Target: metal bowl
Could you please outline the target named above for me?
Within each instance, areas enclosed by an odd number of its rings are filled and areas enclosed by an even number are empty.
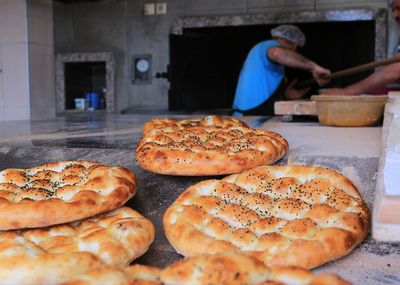
[[[374,126],[380,123],[383,115],[385,103],[387,102],[388,98],[387,96],[365,95],[352,96],[348,95],[315,95],[310,98],[316,102],[317,112],[319,121],[323,125],[331,126],[348,127]]]

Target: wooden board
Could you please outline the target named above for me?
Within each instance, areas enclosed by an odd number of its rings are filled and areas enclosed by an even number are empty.
[[[375,197],[372,221],[372,230],[373,238],[386,241],[400,241],[400,166],[400,92],[389,92],[389,100],[385,107],[385,112],[382,133],[382,141],[381,152]]]
[[[316,103],[315,101],[305,100],[294,100],[290,101],[279,101],[275,102],[274,107],[274,111],[275,115],[317,115]]]

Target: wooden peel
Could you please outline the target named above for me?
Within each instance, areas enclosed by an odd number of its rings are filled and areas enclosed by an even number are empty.
[[[375,61],[365,64],[335,72],[325,78],[330,80],[350,75],[358,73],[372,69],[377,67],[394,63],[400,61],[400,55],[397,55],[397,56],[387,59]],[[307,80],[299,82],[295,87],[299,89],[300,89],[313,85],[317,81],[313,78]]]

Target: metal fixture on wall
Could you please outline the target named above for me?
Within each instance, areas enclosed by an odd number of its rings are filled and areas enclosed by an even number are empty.
[[[146,54],[144,55],[136,55],[132,57],[132,84],[151,84],[152,80],[151,67],[151,55]]]

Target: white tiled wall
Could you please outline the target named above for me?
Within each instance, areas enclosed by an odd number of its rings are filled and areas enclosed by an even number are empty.
[[[2,69],[0,77],[0,120],[9,120],[30,119],[30,103],[28,87],[28,68],[27,45],[26,14],[26,2],[23,0],[0,0],[0,58]]]
[[[0,42],[0,121],[3,121],[4,119],[4,102],[3,83],[3,75],[2,58],[2,45]],[[0,21],[0,27],[1,25],[1,20]],[[0,19],[1,19],[1,15],[0,14]],[[0,38],[1,40],[1,36],[0,34]]]
[[[55,103],[54,80],[54,60],[53,27],[52,4],[52,0],[28,0],[28,23],[29,77],[30,105],[31,119],[43,119],[55,116]]]
[[[0,0],[0,59],[2,72],[0,72],[0,121],[43,118],[55,117],[55,107],[53,45],[53,25],[52,0]]]

